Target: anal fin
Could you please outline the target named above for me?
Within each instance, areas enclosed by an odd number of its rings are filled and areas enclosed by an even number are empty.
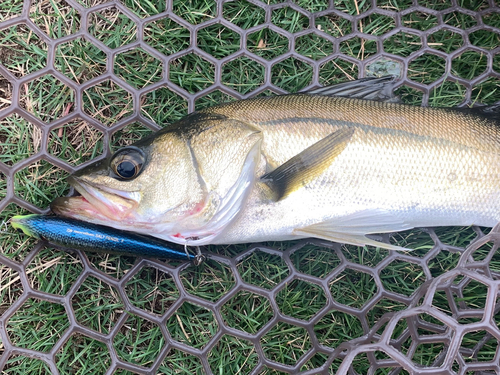
[[[414,228],[395,215],[385,210],[372,209],[360,211],[349,215],[313,224],[303,228],[296,228],[293,232],[293,234],[324,239],[336,242],[362,246],[368,245],[382,248],[390,250],[411,251],[410,249],[377,241],[367,237],[366,234],[384,233],[388,233],[411,229]]]

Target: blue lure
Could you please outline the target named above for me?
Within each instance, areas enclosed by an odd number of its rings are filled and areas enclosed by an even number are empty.
[[[172,249],[160,240],[147,236],[81,221],[53,216],[32,214],[15,216],[10,221],[12,226],[16,229],[20,229],[27,235],[40,239],[46,240],[57,245],[93,252],[104,252],[128,255],[133,255],[153,258],[188,259],[199,265],[205,258],[201,253],[193,255],[186,252]]]

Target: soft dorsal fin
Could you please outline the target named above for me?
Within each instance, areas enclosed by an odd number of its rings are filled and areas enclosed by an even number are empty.
[[[335,132],[320,140],[275,169],[275,170],[264,175],[259,180],[265,183],[273,190],[275,200],[278,201],[285,197],[292,192],[303,186],[321,174],[324,170],[330,166],[332,162],[345,148],[354,133],[354,128],[343,128]]]
[[[500,121],[500,103],[496,103],[496,104],[480,106],[470,108],[466,107],[460,108],[455,107],[450,109],[463,113],[474,115],[486,118],[487,119],[496,121]]]
[[[400,102],[400,99],[393,94],[395,77],[393,76],[385,76],[379,78],[369,77],[337,84],[301,92],[305,94],[353,98],[389,102]]]

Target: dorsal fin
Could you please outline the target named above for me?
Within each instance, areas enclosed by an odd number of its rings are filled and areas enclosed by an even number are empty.
[[[460,108],[456,107],[451,109],[467,114],[475,115],[500,122],[500,103],[496,103],[496,104],[480,106],[470,108],[466,107]]]
[[[394,95],[394,88],[395,76],[385,76],[379,78],[369,77],[337,84],[301,92],[305,94],[339,97],[344,97],[362,99],[389,102],[400,102],[400,99]]]

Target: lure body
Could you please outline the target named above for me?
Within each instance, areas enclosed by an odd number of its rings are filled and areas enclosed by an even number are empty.
[[[141,256],[155,258],[187,259],[196,261],[198,256],[170,248],[163,242],[157,239],[100,225],[68,218],[33,214],[22,216],[14,216],[11,220],[11,225],[16,229],[20,229],[26,234],[33,237],[46,240],[54,244],[86,251],[112,253]]]

